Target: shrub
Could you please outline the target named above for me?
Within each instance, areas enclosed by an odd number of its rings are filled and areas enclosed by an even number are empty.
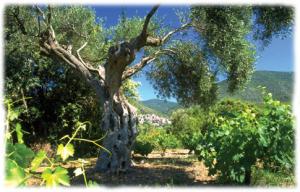
[[[173,133],[180,141],[182,143],[183,147],[190,150],[191,151],[195,150],[202,136],[201,130],[202,130],[206,123],[206,121],[207,117],[204,115],[204,111],[198,106],[194,106],[187,109],[178,109],[177,111],[173,112],[171,117],[172,125],[169,129],[169,131]]]
[[[171,133],[167,133],[166,129],[162,128],[157,128],[159,134],[157,138],[157,148],[163,151],[162,155],[163,154],[165,153],[166,149],[173,149],[177,148],[180,144],[179,140],[173,135]]]
[[[212,175],[219,173],[219,178],[220,182],[233,182],[250,184],[251,168],[256,163],[258,159],[262,161],[266,167],[272,168],[284,166],[285,168],[292,169],[294,160],[294,137],[293,120],[290,107],[272,99],[272,95],[264,93],[264,104],[259,108],[253,105],[237,101],[233,101],[229,100],[220,102],[217,106],[213,108],[210,114],[211,118],[208,124],[207,131],[204,135],[202,142],[198,146],[196,152],[200,160],[204,160],[205,165],[209,168],[209,174]]]
[[[265,167],[273,170],[274,171],[282,169],[282,168],[291,172],[294,168],[295,148],[295,130],[293,125],[294,123],[291,106],[272,99],[272,94],[270,93],[267,94],[264,89],[264,105],[261,109],[261,114],[259,119],[260,125],[260,129],[263,133],[260,139],[262,146],[262,150],[260,155]]]
[[[139,154],[146,156],[150,153],[155,149],[157,150],[161,150],[164,152],[169,148],[177,148],[180,144],[180,143],[177,138],[173,135],[169,133],[167,133],[167,131],[165,127],[156,127],[150,124],[142,124],[144,125],[139,125],[138,130],[139,128],[139,134],[137,137],[134,147],[134,153]]]
[[[223,101],[217,105],[211,114],[212,118],[209,123],[207,132],[204,137],[204,139],[198,147],[197,150],[197,154],[199,154],[200,159],[203,159],[205,164],[209,169],[209,174],[213,175],[220,171],[220,176],[219,178],[221,182],[233,181],[238,182],[244,182],[245,178],[249,176],[249,171],[251,171],[251,166],[255,163],[256,159],[257,140],[257,135],[254,133],[257,128],[257,122],[255,118],[256,114],[256,109],[246,104],[234,101]]]
[[[148,156],[153,150],[157,144],[155,139],[158,135],[159,134],[151,124],[144,123],[146,124],[141,124],[138,126],[139,134],[134,145],[133,150],[135,154],[140,154],[143,156]]]
[[[148,156],[148,154],[149,154],[153,151],[154,147],[152,143],[151,145],[151,143],[147,141],[142,141],[138,140],[135,142],[134,149],[134,153],[137,154],[141,154],[143,156]]]

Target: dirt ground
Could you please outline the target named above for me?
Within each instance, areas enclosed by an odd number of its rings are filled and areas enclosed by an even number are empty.
[[[208,170],[201,161],[200,163],[193,154],[188,154],[188,150],[181,149],[167,150],[163,157],[159,151],[155,151],[148,155],[148,157],[143,157],[139,155],[134,155],[132,168],[125,173],[120,173],[119,175],[115,175],[107,173],[105,174],[93,173],[92,169],[96,162],[96,158],[84,159],[90,162],[85,167],[87,171],[87,179],[95,181],[100,185],[113,187],[114,186],[196,186],[213,184],[216,178],[208,175]],[[62,165],[62,166],[68,169],[70,175],[72,175],[71,180],[71,186],[77,186],[84,185],[84,180],[82,176],[74,176],[73,171],[81,165],[76,161],[70,161]],[[29,183],[36,186],[40,184],[40,179],[30,179]]]
[[[133,167],[126,173],[120,173],[119,175],[105,174],[93,173],[95,174],[89,174],[88,178],[95,181],[101,185],[112,186],[158,186],[186,186],[205,185],[214,183],[215,178],[208,175],[207,169],[202,162],[199,162],[196,157],[192,154],[188,154],[188,150],[175,149],[177,150],[167,150],[163,157],[160,152],[154,152],[148,155],[148,157],[143,157],[138,155],[134,155],[133,161],[134,163]],[[72,185],[83,185],[83,179],[79,177],[72,179]],[[95,164],[96,158],[90,159],[92,167]]]

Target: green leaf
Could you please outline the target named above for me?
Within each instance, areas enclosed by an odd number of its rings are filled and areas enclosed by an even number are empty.
[[[70,179],[68,175],[68,171],[65,169],[59,166],[53,171],[55,172],[52,172],[50,168],[48,168],[45,170],[43,172],[41,176],[46,182],[46,186],[49,187],[55,187],[59,185],[59,184],[67,186],[70,186]]]
[[[24,143],[23,139],[23,135],[21,127],[21,124],[19,123],[17,123],[15,128],[16,130],[18,143],[22,144],[23,143]]]
[[[74,148],[72,144],[68,144],[65,146],[62,144],[61,143],[58,147],[57,151],[57,155],[60,155],[64,162],[69,156],[73,156],[74,152]]]
[[[262,145],[262,146],[267,147],[268,145],[268,143],[265,137],[264,136],[260,136],[260,139],[259,140]]]
[[[7,132],[5,135],[5,140],[9,140],[11,137],[12,136],[11,133]]]
[[[12,160],[15,160],[17,164],[21,167],[25,168],[28,167],[29,164],[31,160],[34,156],[34,152],[29,148],[25,146],[27,145],[16,143],[18,144],[13,145],[11,144],[7,144],[7,152],[8,154],[12,153],[10,157],[8,157]]]
[[[17,110],[11,110],[9,113],[9,114],[8,118],[10,122],[18,118],[20,112]]]
[[[243,174],[242,173],[239,177],[239,181],[240,183],[244,182],[245,178],[245,175]]]
[[[5,181],[5,185],[8,186],[15,187],[24,185],[25,179],[25,173],[24,169],[23,169],[14,161],[10,159],[7,159],[6,162],[6,168],[5,170],[6,174]]]
[[[36,171],[36,170],[47,156],[46,157],[46,152],[44,150],[40,150],[36,155],[32,162],[31,163],[31,169],[32,171]]]
[[[13,144],[11,142],[7,142],[6,145],[6,154],[8,154],[13,153],[15,149]]]

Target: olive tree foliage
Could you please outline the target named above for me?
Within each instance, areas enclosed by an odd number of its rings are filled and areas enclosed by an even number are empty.
[[[255,16],[255,21],[256,25],[254,27],[254,39],[262,41],[264,45],[268,45],[274,36],[277,37],[285,37],[291,33],[292,32],[292,28],[291,24],[293,21],[294,13],[294,9],[290,7],[254,7]]]
[[[163,97],[169,97],[171,96],[176,97],[179,102],[184,105],[189,105],[194,103],[198,101],[200,103],[204,106],[206,106],[214,102],[215,93],[217,89],[215,81],[215,74],[211,71],[207,61],[204,58],[205,56],[197,45],[191,41],[183,42],[178,41],[174,41],[171,46],[172,51],[166,55],[162,56],[155,61],[155,65],[152,66],[152,70],[148,74],[151,79],[154,83],[154,86]]]
[[[169,47],[174,51],[157,59],[150,72],[148,72],[148,76],[152,81],[158,93],[164,97],[174,97],[180,102],[185,105],[198,104],[205,106],[214,102],[217,93],[216,78],[219,74],[225,76],[228,82],[228,91],[232,92],[243,87],[249,80],[254,70],[256,48],[253,42],[262,42],[264,46],[268,45],[274,35],[284,37],[290,34],[293,21],[293,8],[289,7],[275,6],[266,7],[252,6],[191,6],[188,20],[191,25],[190,31],[199,36],[191,41],[186,41],[182,38],[169,44]]]

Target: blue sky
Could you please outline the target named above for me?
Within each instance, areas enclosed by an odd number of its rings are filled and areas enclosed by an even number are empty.
[[[293,37],[289,37],[285,39],[274,38],[269,46],[262,50],[257,50],[257,54],[258,58],[255,66],[256,70],[284,71],[293,71],[294,69],[293,65],[294,65]],[[120,13],[121,13],[123,9],[128,17],[137,16],[144,17],[152,7],[146,6],[93,6],[92,8],[96,11],[96,15],[101,18],[105,18],[105,26],[109,27],[117,24]],[[155,15],[161,18],[165,17],[164,23],[173,27],[178,27],[179,23],[178,19],[174,11],[179,8],[187,8],[183,6],[174,6],[170,7],[162,6],[161,5]],[[142,100],[146,100],[156,98],[156,94],[150,82],[146,78],[144,73],[133,79],[142,83],[138,90]],[[175,98],[167,99],[168,100],[175,101]]]

